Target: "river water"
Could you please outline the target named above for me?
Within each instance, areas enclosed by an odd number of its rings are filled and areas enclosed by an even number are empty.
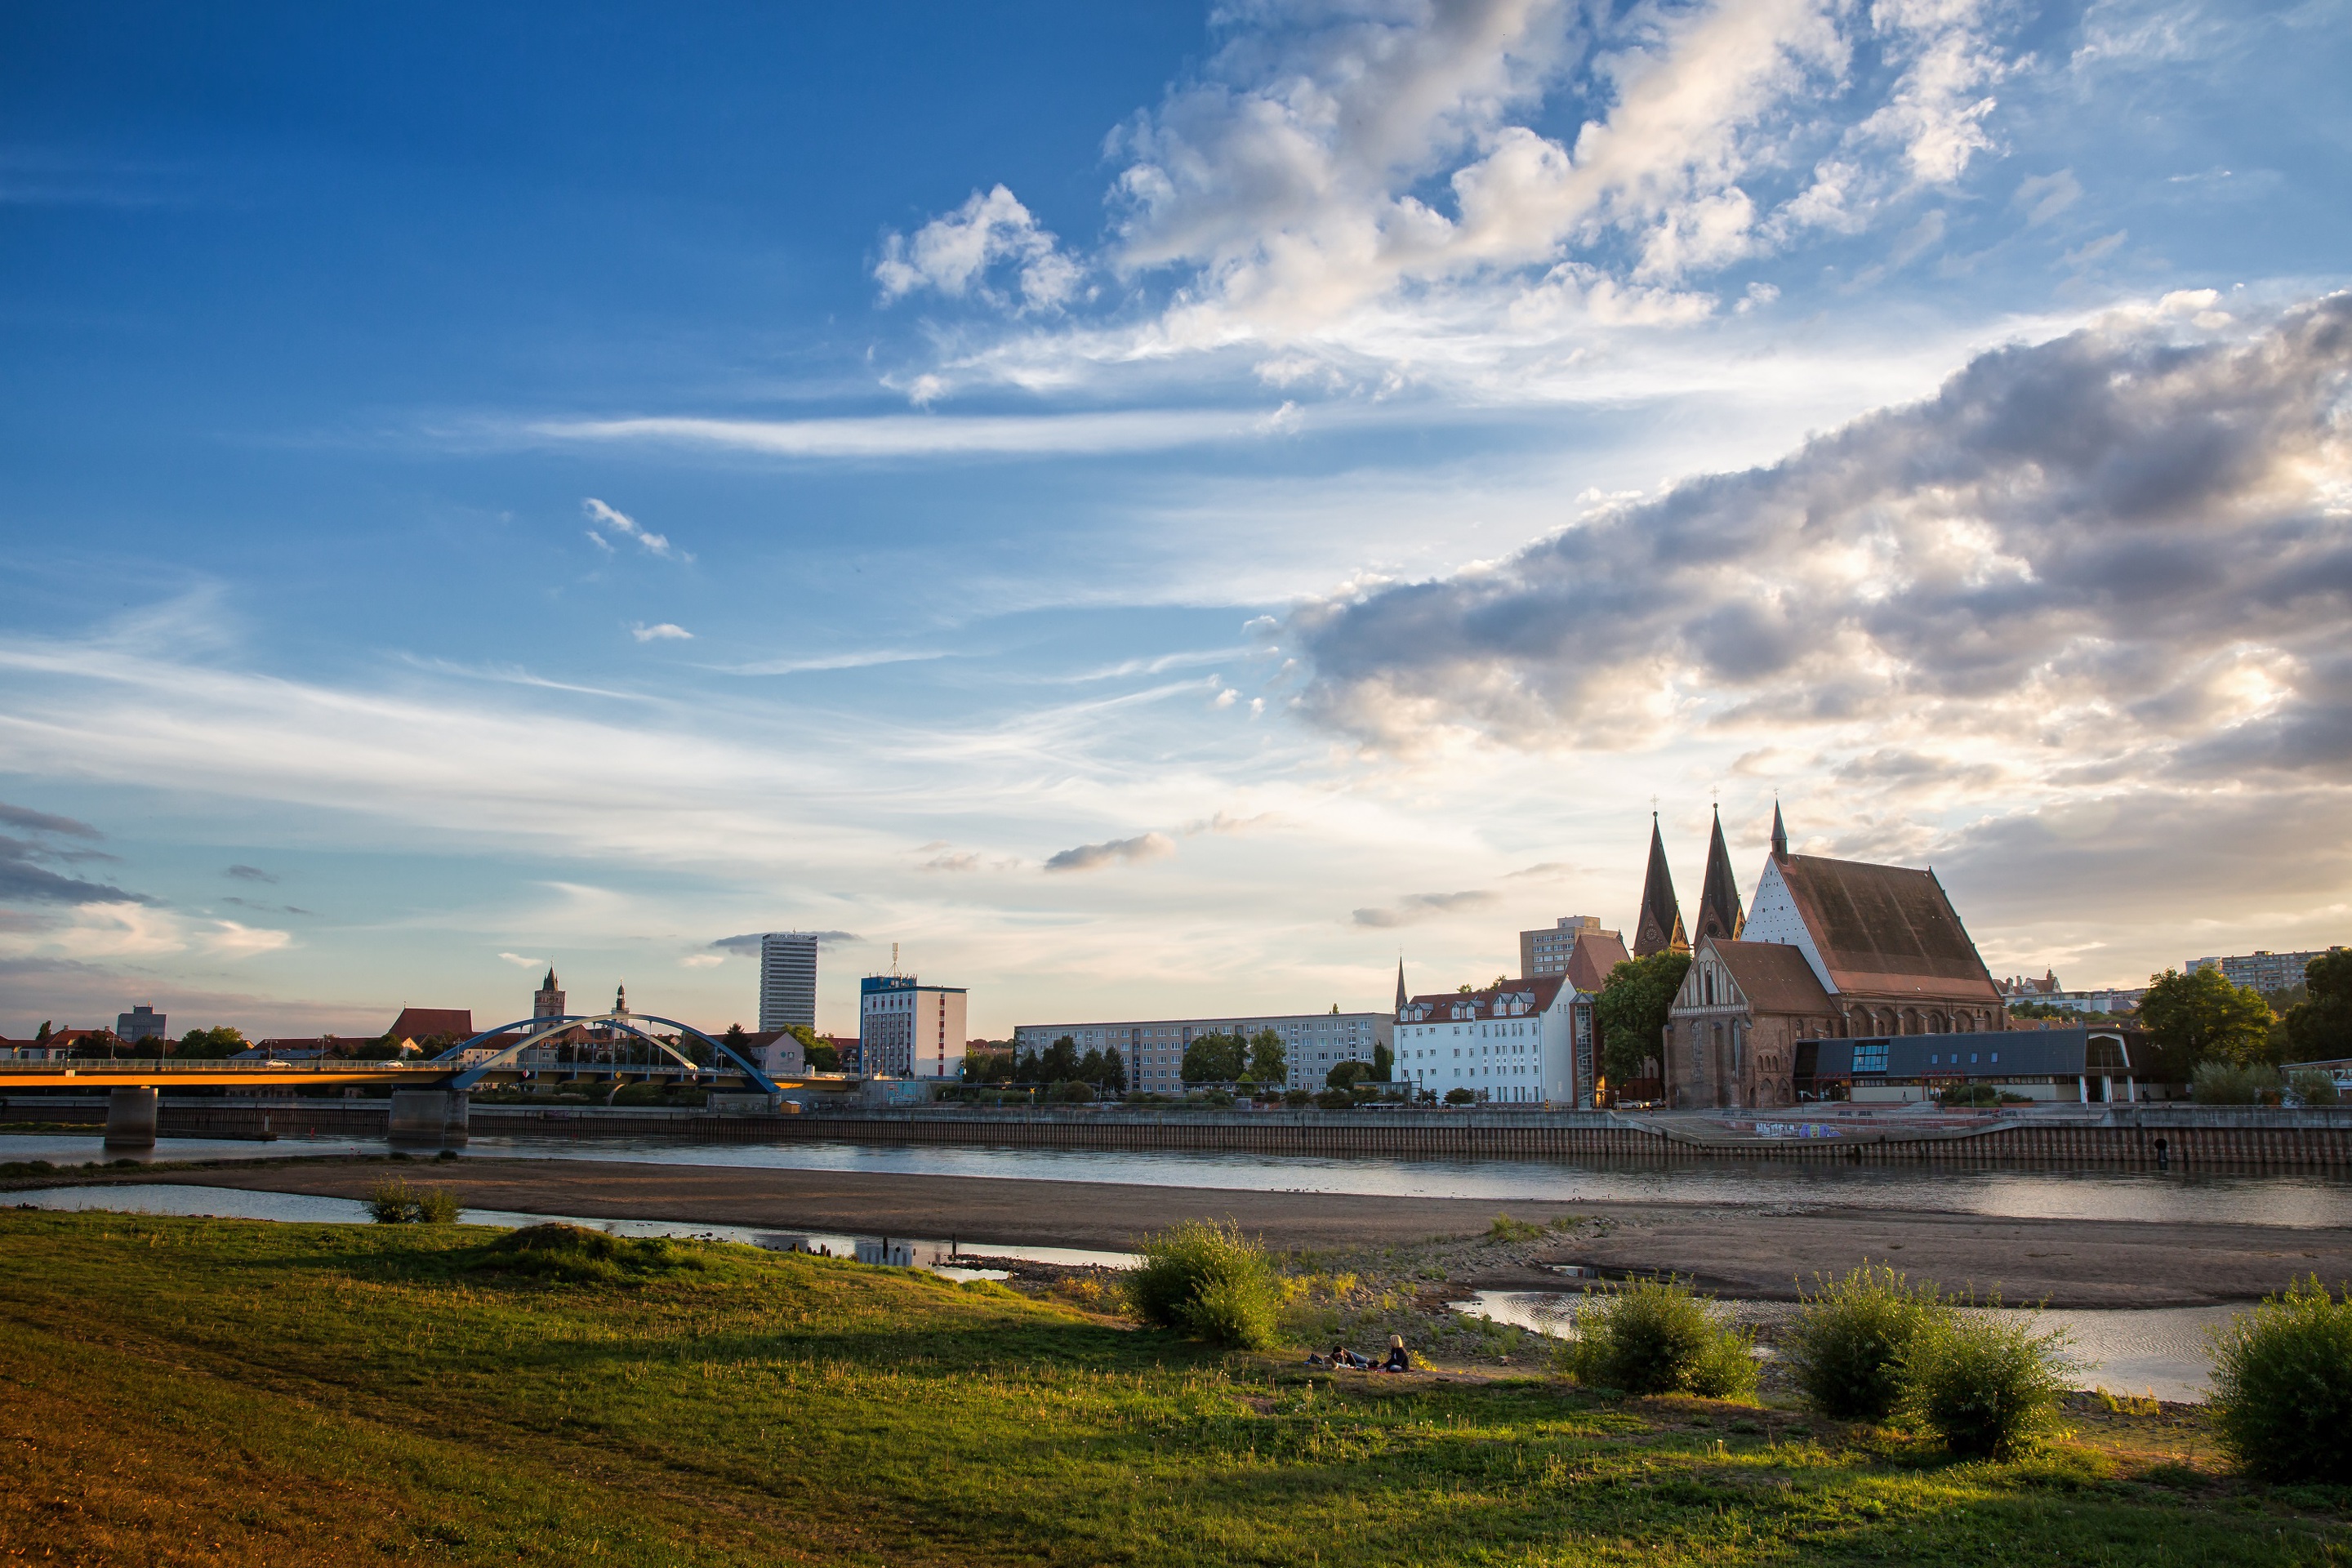
[[[2298,1228],[2352,1226],[2352,1181],[2321,1176],[2010,1168],[1962,1170],[1771,1161],[1640,1162],[1347,1158],[1180,1152],[1111,1152],[822,1142],[699,1144],[672,1140],[490,1135],[475,1138],[466,1157],[546,1158],[746,1168],[793,1169],[1274,1191],[1552,1203],[1663,1202],[1753,1207],[1779,1214],[1848,1206],[2032,1218],[2231,1222]],[[274,1142],[161,1139],[151,1159],[165,1161],[383,1152],[381,1140],[288,1138]],[[72,1164],[112,1159],[97,1136],[0,1135],[0,1159]]]

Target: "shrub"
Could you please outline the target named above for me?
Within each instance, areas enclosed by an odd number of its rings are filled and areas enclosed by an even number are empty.
[[[1685,1393],[1727,1399],[1752,1394],[1757,1384],[1758,1369],[1750,1335],[1719,1323],[1685,1281],[1671,1278],[1590,1289],[1576,1320],[1577,1336],[1555,1352],[1558,1367],[1581,1384],[1636,1394]]]
[[[1905,1276],[1889,1268],[1864,1266],[1806,1296],[1791,1327],[1785,1352],[1797,1385],[1815,1410],[1836,1419],[1879,1423],[1889,1419],[1902,1401],[1904,1358],[1919,1334],[1948,1321],[1952,1311],[1932,1285],[1910,1286]]]
[[[1326,1110],[1344,1110],[1351,1108],[1355,1102],[1352,1095],[1345,1089],[1333,1088],[1321,1090],[1314,1096],[1315,1103]]]
[[[461,1207],[456,1194],[444,1188],[424,1188],[418,1190],[413,1210],[413,1216],[419,1223],[438,1225],[455,1223]]]
[[[2053,1433],[2058,1405],[2072,1364],[2063,1354],[2064,1334],[2038,1331],[2033,1322],[1999,1312],[1948,1312],[1924,1325],[1913,1337],[1901,1360],[1902,1410],[1937,1436],[1956,1457],[2005,1459],[2034,1448]]]
[[[1190,1221],[1143,1240],[1139,1248],[1144,1262],[1127,1276],[1126,1288],[1130,1307],[1146,1323],[1189,1332],[1213,1344],[1243,1349],[1263,1349],[1272,1343],[1280,1290],[1264,1248],[1243,1237],[1235,1226]]]
[[[1992,1108],[2001,1103],[2002,1097],[1996,1086],[1987,1083],[1955,1085],[1937,1093],[1938,1102],[1948,1107]]]
[[[2252,1314],[2236,1318],[2211,1334],[2213,1394],[2209,1405],[2221,1446],[2248,1472],[2273,1481],[2342,1484],[2352,1480],[2352,1291],[2336,1297],[2314,1276],[2262,1302]]]
[[[1304,1088],[1287,1089],[1283,1096],[1284,1104],[1293,1108],[1302,1108],[1313,1102],[1314,1096]]]
[[[1475,1102],[1476,1096],[1474,1091],[1466,1088],[1458,1087],[1448,1091],[1444,1098],[1447,1105],[1466,1105]]]
[[[2213,1059],[2194,1068],[2191,1079],[2191,1097],[2200,1104],[2253,1105],[2277,1102],[2282,1089],[2277,1070],[2260,1063],[2241,1064]]]
[[[1064,1103],[1091,1103],[1096,1098],[1093,1089],[1083,1082],[1070,1080],[1054,1084],[1049,1091],[1049,1098],[1055,1101]]]
[[[365,1201],[376,1224],[447,1224],[456,1221],[460,1208],[456,1195],[444,1189],[413,1186],[403,1178],[390,1178],[374,1184]]]
[[[635,1275],[704,1267],[700,1255],[665,1238],[628,1238],[562,1222],[546,1222],[509,1232],[489,1243],[471,1267],[492,1271],[517,1272],[571,1281],[618,1282]]]
[[[2308,1068],[2291,1073],[2287,1079],[2287,1090],[2296,1104],[2305,1106],[2334,1106],[2339,1102],[2339,1091],[2334,1076],[2324,1070]]]

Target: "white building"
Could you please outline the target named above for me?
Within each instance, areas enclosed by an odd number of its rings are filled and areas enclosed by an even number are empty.
[[[1014,1032],[1016,1051],[1042,1051],[1064,1036],[1071,1037],[1081,1054],[1090,1049],[1118,1052],[1125,1062],[1129,1089],[1150,1092],[1181,1092],[1183,1052],[1192,1041],[1205,1034],[1239,1034],[1245,1039],[1269,1028],[1284,1040],[1287,1087],[1319,1090],[1337,1064],[1352,1060],[1372,1065],[1376,1047],[1392,1045],[1393,1020],[1386,1013],[1335,1013],[1020,1026]]]
[[[780,1030],[794,1025],[814,1028],[815,1024],[818,938],[814,933],[771,932],[761,935],[758,1028],[763,1032]]]
[[[914,976],[866,976],[861,981],[859,1050],[860,1068],[866,1075],[923,1079],[950,1079],[961,1077],[966,1041],[967,994],[966,989],[923,985]]]
[[[1396,1077],[1439,1099],[1460,1088],[1488,1102],[1586,1108],[1593,1104],[1594,1065],[1593,997],[1568,984],[1564,975],[1514,980],[1482,991],[1435,994],[1412,997],[1400,1011],[1395,1026]]]

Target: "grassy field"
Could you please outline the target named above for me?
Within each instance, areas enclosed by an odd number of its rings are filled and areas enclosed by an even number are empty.
[[[716,1247],[646,1247],[625,1265],[530,1265],[478,1228],[328,1226],[0,1211],[1,1562],[184,1563],[939,1562],[1211,1563],[2261,1563],[2352,1562],[2339,1494],[2250,1489],[2200,1468],[2195,1430],[2104,1413],[2064,1449],[2017,1467],[1952,1466],[1890,1434],[1843,1432],[1790,1413],[1675,1399],[1605,1405],[1535,1375],[1486,1380],[1332,1376],[1265,1357],[1224,1357],[1064,1302],[845,1263]]]

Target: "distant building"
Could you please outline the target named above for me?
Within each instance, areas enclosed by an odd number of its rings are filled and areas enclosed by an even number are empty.
[[[1887,1038],[1818,1039],[1797,1044],[1794,1080],[1800,1098],[1849,1100],[1859,1103],[1920,1101],[1955,1087],[1983,1085],[2010,1097],[2038,1102],[2102,1103],[2147,1099],[2146,1078],[2154,1056],[2144,1034],[2123,1026],[2076,1026]]]
[[[750,1032],[737,1048],[755,1067],[771,1077],[800,1077],[808,1071],[804,1047],[796,1037],[783,1030]]]
[[[474,1036],[470,1009],[431,1008],[404,1006],[387,1032],[394,1044],[421,1044],[436,1037],[446,1037],[454,1041],[462,1041]]]
[[[119,1015],[115,1034],[125,1042],[134,1043],[164,1037],[167,1034],[166,1016],[156,1013],[149,1005],[134,1005],[131,1011]]]
[[[2286,989],[2304,983],[2305,967],[2310,961],[2342,949],[2339,943],[2327,949],[2280,953],[2260,949],[2248,955],[2189,959],[2183,973],[2191,973],[2217,968],[2231,984],[2267,993]]]
[[[861,979],[859,1056],[860,1070],[870,1076],[945,1079],[961,1077],[965,1047],[967,995],[966,989],[921,984],[915,976],[878,975]]]
[[[763,1032],[798,1026],[814,1028],[815,1022],[819,939],[812,932],[768,932],[761,938],[759,1026]]]
[[[561,987],[556,974],[551,964],[542,985],[534,994],[531,1016],[535,1019],[562,1017],[565,1016],[566,994]]]
[[[1184,1048],[1203,1034],[1238,1034],[1246,1038],[1269,1028],[1285,1042],[1286,1088],[1320,1089],[1334,1067],[1346,1060],[1373,1064],[1376,1047],[1393,1044],[1394,1018],[1386,1013],[1335,1013],[1186,1018],[1021,1026],[1014,1030],[1013,1046],[1020,1052],[1043,1051],[1065,1035],[1072,1038],[1079,1051],[1114,1051],[1122,1058],[1131,1089],[1174,1094],[1183,1089],[1181,1069]]]
[[[1512,981],[1477,992],[1438,993],[1412,997],[1400,1013],[1395,1030],[1396,1077],[1425,1094],[1442,1099],[1454,1089],[1467,1089],[1481,1101],[1591,1107],[1596,1090],[1591,998],[1559,974]]]
[[[2135,1011],[2148,988],[2111,987],[2077,991],[2065,987],[2049,969],[2043,977],[2016,976],[1996,980],[1995,984],[2007,1005],[2028,1004],[2083,1014],[2121,1014]]]
[[[1579,990],[1596,994],[1616,964],[1629,960],[1621,932],[1603,929],[1595,916],[1560,917],[1555,929],[1519,932],[1520,973],[1525,979],[1564,974]]]

